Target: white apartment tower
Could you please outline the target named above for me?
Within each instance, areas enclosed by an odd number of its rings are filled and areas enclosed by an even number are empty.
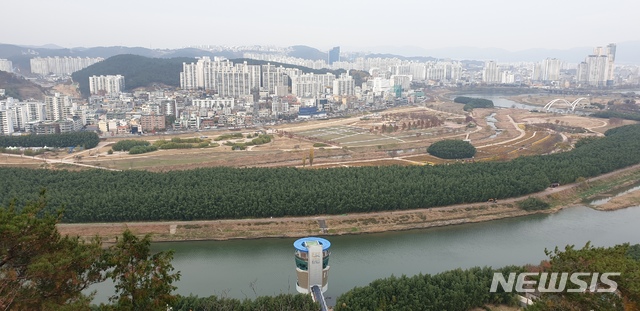
[[[335,76],[331,73],[323,74],[318,74],[308,73],[310,74],[305,74],[291,77],[292,83],[292,89],[291,93],[297,96],[301,97],[305,97],[318,98],[324,95],[328,94],[328,89],[333,88],[333,81],[335,80]]]
[[[71,100],[69,96],[65,96],[57,93],[53,96],[45,96],[46,120],[53,121],[62,120],[72,116],[72,104]]]
[[[187,90],[197,90],[197,89],[217,91],[220,96],[224,97],[228,96],[237,97],[246,95],[250,95],[252,90],[258,90],[260,87],[260,66],[253,65],[249,65],[245,62],[242,64],[234,64],[228,60],[216,58],[212,61],[209,57],[202,57],[195,63],[188,64],[183,62],[183,70],[180,75],[181,88]]]
[[[351,96],[355,95],[355,82],[353,78],[344,72],[339,78],[333,81],[333,96]]]
[[[501,83],[501,78],[498,66],[496,62],[494,61],[487,61],[486,63],[485,61],[485,66],[483,71],[482,80],[484,83],[491,84]]]
[[[284,67],[277,67],[274,65],[269,64],[265,65],[262,65],[261,69],[262,73],[262,82],[261,84],[263,89],[269,92],[269,94],[275,94],[278,87],[284,87],[288,86],[289,77],[285,71]]]
[[[0,59],[0,71],[11,72],[13,72],[12,62],[10,60],[4,59]]]
[[[39,57],[30,59],[31,72],[35,74],[48,75],[48,74],[69,75],[105,59],[102,58],[62,57],[50,57],[42,58]]]
[[[560,71],[562,63],[559,59],[553,58],[548,58],[543,61],[534,67],[533,80],[542,81],[558,81],[560,78]]]
[[[125,81],[124,76],[120,75],[101,75],[99,76],[91,76],[89,79],[90,91],[91,95],[103,93],[113,95],[121,93],[125,88]]]
[[[8,135],[12,134],[14,130],[14,126],[12,120],[11,113],[12,112],[8,110],[3,108],[0,108],[0,135]]]
[[[577,74],[579,82],[587,84],[591,86],[600,87],[613,85],[613,74],[615,66],[614,61],[615,61],[616,45],[612,43],[606,46],[606,48],[600,47],[594,48],[593,54],[587,56],[584,63],[579,64]]]

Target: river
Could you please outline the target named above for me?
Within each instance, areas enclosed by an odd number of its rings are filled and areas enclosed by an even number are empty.
[[[363,286],[376,279],[396,275],[414,275],[420,273],[436,273],[451,269],[478,266],[501,267],[507,265],[536,264],[545,259],[544,250],[571,244],[581,247],[588,241],[597,246],[610,246],[625,242],[640,243],[640,227],[636,224],[640,216],[640,206],[609,212],[596,211],[586,206],[567,208],[552,215],[538,215],[480,223],[419,230],[361,235],[326,237],[332,242],[329,278],[328,301],[331,306],[339,295],[356,286]],[[191,293],[201,296],[216,295],[239,298],[295,292],[295,278],[292,239],[274,239],[154,243],[152,248],[157,251],[175,249],[173,265],[181,274],[177,292],[184,295]],[[105,302],[112,291],[112,284],[104,283],[92,287],[99,290],[94,302]]]
[[[508,108],[516,108],[530,110],[537,110],[541,111],[543,107],[535,106],[521,103],[505,98],[510,95],[488,94],[464,94],[462,95],[452,95],[450,99],[452,100],[456,97],[461,96],[476,98],[480,98],[487,99],[493,101],[495,107]],[[531,94],[535,96],[537,94]]]

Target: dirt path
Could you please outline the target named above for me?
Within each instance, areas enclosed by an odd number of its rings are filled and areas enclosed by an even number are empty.
[[[520,128],[518,123],[516,123],[510,115],[506,115],[514,127],[520,134],[516,137],[508,140],[502,141],[495,143],[488,144],[476,147],[477,149],[489,147],[498,145],[507,144],[511,142],[516,141],[520,139],[526,135],[526,131]]]

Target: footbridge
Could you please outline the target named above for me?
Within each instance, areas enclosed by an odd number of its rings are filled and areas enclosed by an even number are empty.
[[[543,109],[547,111],[549,111],[553,105],[559,102],[563,103],[571,107],[571,111],[575,111],[575,109],[577,105],[584,101],[588,102],[587,98],[582,97],[577,99],[572,102],[570,102],[565,99],[560,98],[552,100],[545,105]]]
[[[325,298],[319,285],[313,285],[311,288],[311,294],[314,301],[319,303],[320,305],[320,310],[323,311],[328,311],[329,309],[326,302]]]

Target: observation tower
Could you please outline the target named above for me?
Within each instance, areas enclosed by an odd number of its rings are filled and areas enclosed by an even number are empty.
[[[295,257],[297,281],[296,288],[299,293],[312,294],[315,300],[317,294],[321,295],[328,290],[328,279],[330,248],[331,244],[327,239],[316,237],[305,237],[297,240],[293,243],[295,250]]]

